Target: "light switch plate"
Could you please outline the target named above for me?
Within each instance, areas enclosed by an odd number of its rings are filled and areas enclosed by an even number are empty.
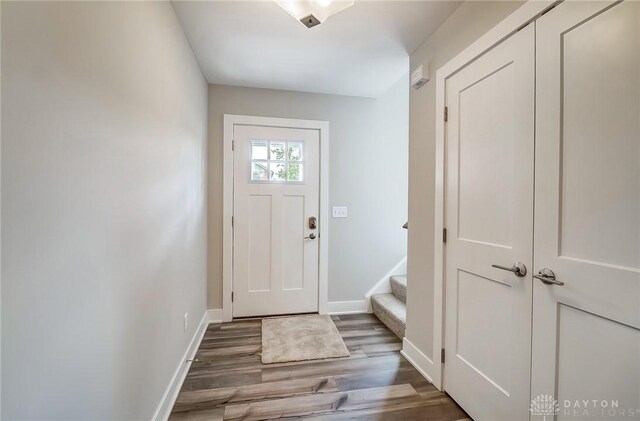
[[[332,216],[335,218],[346,218],[348,215],[347,207],[333,207],[332,210]]]

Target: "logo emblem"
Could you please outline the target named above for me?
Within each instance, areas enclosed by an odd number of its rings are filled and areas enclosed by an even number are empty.
[[[559,413],[559,406],[558,401],[554,399],[552,395],[538,395],[531,402],[530,407],[530,411],[532,415],[536,415],[543,416],[543,421],[546,421],[546,416],[551,416],[555,415]]]

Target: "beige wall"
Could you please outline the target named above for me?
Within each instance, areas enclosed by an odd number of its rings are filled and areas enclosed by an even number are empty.
[[[222,170],[223,148],[223,114],[232,114],[330,121],[330,206],[348,206],[349,218],[329,220],[329,285],[328,296],[330,302],[363,300],[366,292],[386,273],[406,255],[406,233],[401,227],[407,217],[408,84],[408,75],[393,85],[385,95],[377,99],[209,85],[209,165],[208,298],[209,308],[222,308]]]
[[[1,2],[2,177],[1,183],[2,333],[2,419],[89,419],[144,420],[152,417],[204,313],[206,290],[206,229],[205,174],[207,86],[169,2]],[[189,313],[188,329],[183,332],[183,315]]]
[[[429,61],[433,79],[418,91],[412,90],[410,96],[409,187],[409,212],[410,230],[408,240],[408,273],[407,338],[429,357],[433,359],[433,264],[434,242],[435,148],[435,74],[438,69],[524,3],[519,1],[500,1],[494,2],[466,1],[411,55],[411,69]]]

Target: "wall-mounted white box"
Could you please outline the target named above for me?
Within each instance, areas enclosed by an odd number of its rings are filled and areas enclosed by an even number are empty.
[[[335,218],[346,218],[348,215],[347,207],[333,207],[332,210],[332,216]]]
[[[421,65],[416,68],[411,74],[410,79],[410,83],[413,88],[417,90],[418,89],[427,83],[430,79],[429,66],[429,62],[425,65]]]

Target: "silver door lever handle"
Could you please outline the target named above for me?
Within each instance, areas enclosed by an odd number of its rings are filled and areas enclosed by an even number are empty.
[[[527,274],[527,270],[525,265],[521,262],[515,262],[512,267],[508,267],[500,265],[494,264],[491,266],[498,269],[509,271],[512,272],[517,276],[519,277],[523,277]]]
[[[316,234],[314,233],[312,233],[308,236],[303,238],[305,239],[309,239],[313,240],[316,239]]]
[[[552,285],[563,286],[565,283],[556,279],[554,272],[548,268],[542,268],[537,275],[533,275],[533,277],[541,281],[547,285]]]

